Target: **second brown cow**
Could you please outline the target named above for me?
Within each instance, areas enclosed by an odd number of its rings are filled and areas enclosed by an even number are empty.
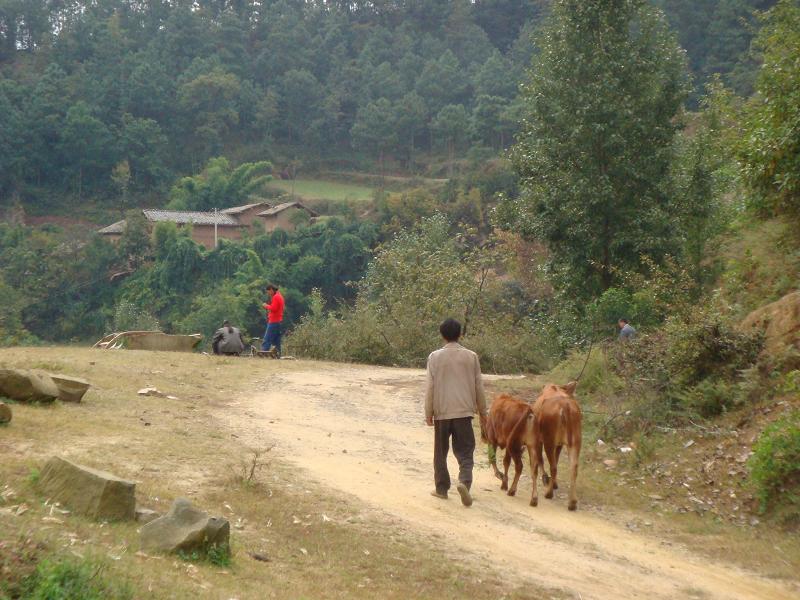
[[[570,464],[569,510],[577,509],[576,483],[578,463],[582,438],[582,414],[574,395],[577,382],[572,382],[564,386],[547,384],[533,406],[509,395],[499,395],[492,403],[483,436],[493,451],[499,448],[505,449],[504,470],[502,475],[497,467],[494,453],[490,452],[495,475],[503,481],[501,489],[508,489],[508,495],[515,495],[522,468],[522,450],[527,447],[532,473],[531,507],[538,505],[538,491],[537,486],[538,470],[541,465],[543,485],[547,486],[545,497],[551,499],[557,486],[557,467],[562,447],[567,447]],[[511,460],[515,461],[515,474],[512,484],[508,487],[508,472]],[[543,453],[547,456],[550,467],[550,477],[544,472]]]

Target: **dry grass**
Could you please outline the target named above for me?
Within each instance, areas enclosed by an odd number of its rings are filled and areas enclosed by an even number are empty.
[[[354,500],[306,482],[267,452],[262,452],[250,479],[254,448],[245,447],[212,413],[215,407],[252,389],[254,382],[279,372],[301,367],[303,363],[208,357],[200,355],[127,351],[111,352],[74,348],[15,348],[0,351],[0,364],[56,371],[87,378],[93,385],[81,405],[15,406],[13,422],[0,430],[0,491],[13,489],[14,495],[0,502],[0,509],[26,503],[28,511],[17,517],[0,512],[0,548],[28,539],[44,543],[46,555],[98,557],[109,564],[109,575],[131,582],[135,598],[362,598],[485,597],[536,598],[559,596],[536,588],[507,582],[494,570],[472,571],[447,554],[446,541],[421,539],[398,524],[368,513]],[[140,554],[136,524],[97,524],[78,517],[50,513],[30,474],[55,454],[137,481],[137,499],[142,506],[165,512],[174,498],[183,495],[211,513],[228,517],[232,526],[232,564],[228,568]],[[151,385],[179,399],[137,396],[137,389]],[[252,559],[253,553],[269,561]]]

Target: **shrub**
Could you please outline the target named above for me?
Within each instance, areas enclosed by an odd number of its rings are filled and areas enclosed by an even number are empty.
[[[795,411],[773,423],[762,432],[753,448],[754,453],[749,462],[750,472],[750,479],[760,503],[760,509],[763,513],[773,504],[779,501],[793,505],[800,510],[800,495],[796,492],[800,482],[800,411]]]

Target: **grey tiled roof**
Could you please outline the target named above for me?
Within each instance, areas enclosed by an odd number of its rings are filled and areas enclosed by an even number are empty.
[[[186,224],[191,223],[201,225],[213,225],[215,221],[215,214],[211,212],[179,211],[156,209],[144,209],[143,214],[150,222],[173,222],[179,224]],[[238,220],[230,215],[220,212],[216,217],[216,222],[218,226],[239,226]]]
[[[219,211],[222,213],[235,215],[256,207],[263,206],[270,209],[271,205],[266,202],[258,202],[240,206],[232,207]]]
[[[299,202],[287,202],[273,207],[259,213],[258,212],[258,216],[271,216],[279,213],[285,210],[292,208],[296,208],[305,210],[312,216],[319,216],[316,212],[310,209]]]
[[[123,234],[126,226],[126,220],[121,220],[97,231],[102,234]]]

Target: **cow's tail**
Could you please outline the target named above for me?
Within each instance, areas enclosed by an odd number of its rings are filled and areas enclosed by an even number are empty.
[[[523,414],[517,422],[512,429],[508,439],[513,440],[519,439],[518,435],[520,429],[526,421],[530,418],[534,418],[534,414],[532,406],[528,405],[528,409]]]
[[[563,406],[560,409],[559,420],[560,418],[560,425],[563,429],[565,433],[566,443],[569,448],[574,447],[574,433],[573,429],[569,425],[569,420],[571,409],[572,408]]]

